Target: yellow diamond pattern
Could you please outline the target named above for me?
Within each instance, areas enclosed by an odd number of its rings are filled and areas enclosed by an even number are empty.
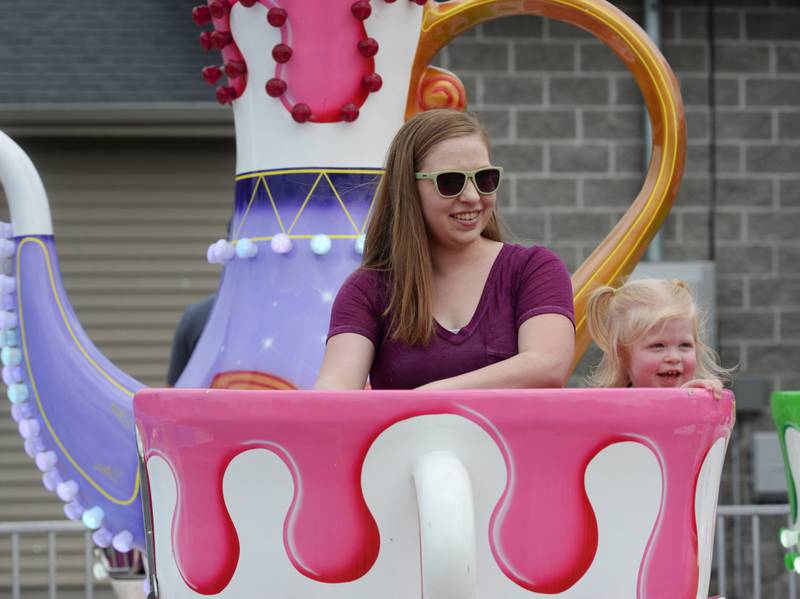
[[[285,170],[266,171],[250,173],[236,177],[236,182],[248,179],[257,179],[245,212],[233,236],[233,243],[239,239],[239,234],[257,197],[259,188],[263,186],[280,227],[282,233],[287,235],[292,239],[309,239],[313,236],[309,234],[291,234],[294,228],[317,188],[323,180],[329,185],[335,196],[341,209],[353,228],[353,234],[341,234],[327,235],[333,239],[356,239],[362,234],[371,213],[374,196],[370,201],[370,205],[364,223],[358,226],[346,206],[339,192],[331,179],[330,174],[372,174],[378,176],[383,174],[382,169],[289,169]],[[314,182],[297,212],[289,222],[282,219],[268,182],[270,176],[289,174],[318,174]],[[272,240],[272,235],[262,237],[252,237],[251,241],[265,241]]]

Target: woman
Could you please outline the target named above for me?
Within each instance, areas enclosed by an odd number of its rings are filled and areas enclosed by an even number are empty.
[[[327,346],[316,389],[363,389],[368,375],[373,389],[439,389],[561,387],[568,377],[574,352],[574,333],[572,292],[568,273],[558,257],[543,247],[525,248],[504,243],[496,210],[496,193],[503,170],[490,164],[488,137],[478,121],[469,114],[448,110],[435,110],[419,114],[404,124],[389,147],[385,175],[379,185],[368,230],[362,267],[350,276],[339,292],[333,306]]]

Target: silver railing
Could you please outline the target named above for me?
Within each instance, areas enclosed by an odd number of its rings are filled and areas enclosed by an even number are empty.
[[[57,569],[57,537],[60,533],[64,535],[82,535],[84,551],[84,586],[86,599],[94,599],[94,579],[93,575],[94,553],[94,546],[90,531],[82,523],[67,521],[41,521],[37,522],[22,522],[0,523],[0,539],[10,536],[11,556],[11,599],[22,599],[21,590],[21,535],[47,535],[48,599],[57,599],[58,588],[56,575]],[[6,594],[0,591],[0,596]]]
[[[718,507],[715,537],[714,570],[712,577],[712,595],[726,596],[730,599],[762,599],[762,582],[764,568],[767,564],[772,570],[785,567],[779,563],[762,564],[762,542],[778,544],[777,532],[770,538],[765,537],[762,531],[768,528],[775,532],[778,528],[791,525],[789,505],[723,505]],[[11,578],[11,599],[23,599],[21,593],[21,536],[26,535],[47,535],[47,555],[48,599],[58,599],[58,589],[56,580],[58,546],[57,541],[59,535],[83,536],[83,550],[84,590],[86,599],[94,599],[95,587],[93,568],[95,563],[94,545],[89,531],[81,523],[65,521],[28,522],[0,523],[0,541],[10,536],[11,556],[10,570]],[[749,545],[752,569],[748,572],[740,568],[728,568],[728,551],[744,552]],[[788,599],[797,599],[797,574],[786,571],[780,575],[785,583]],[[728,542],[728,528],[740,534],[749,522],[750,537],[737,546]],[[772,562],[776,561],[775,554],[765,557]],[[0,589],[0,596],[6,596],[6,589]],[[780,547],[780,554],[786,552]]]
[[[792,525],[790,510],[788,505],[718,505],[715,538],[715,550],[714,561],[716,577],[712,577],[712,590],[716,586],[716,594],[738,599],[762,599],[764,565],[780,572],[779,576],[785,584],[788,599],[797,599],[797,574],[788,571],[781,563],[762,563],[762,541],[777,547],[779,543],[776,530],[782,527],[788,527]],[[742,567],[729,569],[727,560],[729,548],[733,549],[733,557],[741,563],[741,556],[749,545],[751,556],[751,568]],[[732,548],[727,539],[729,527],[736,538],[736,544]],[[770,525],[770,535],[766,536],[762,533],[762,520]],[[749,519],[750,532],[749,539],[743,534]],[[771,562],[776,561],[780,558],[770,554],[767,559]],[[779,556],[787,552],[780,547]],[[769,598],[780,596],[773,592]]]

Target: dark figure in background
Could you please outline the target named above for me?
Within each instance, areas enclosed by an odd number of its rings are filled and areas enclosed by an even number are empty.
[[[203,331],[216,299],[216,294],[212,294],[188,306],[185,310],[177,326],[173,339],[169,365],[166,378],[166,384],[173,387],[180,377],[192,354]]]
[[[216,292],[188,306],[181,317],[175,331],[172,344],[168,369],[166,377],[166,384],[171,387],[176,384],[187,364],[205,327],[216,299]],[[226,239],[230,240],[232,222],[229,218],[226,227]]]

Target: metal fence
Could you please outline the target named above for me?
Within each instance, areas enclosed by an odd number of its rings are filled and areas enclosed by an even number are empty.
[[[785,551],[778,543],[778,529],[791,525],[789,505],[729,505],[718,507],[715,540],[714,565],[712,573],[711,592],[730,599],[797,598],[797,575],[784,569],[782,558]],[[58,564],[58,538],[68,536],[83,538],[83,584],[77,588],[73,585],[71,596],[76,597],[84,593],[85,599],[98,599],[93,570],[96,560],[91,534],[81,523],[56,521],[37,522],[0,523],[0,541],[10,538],[10,580],[11,599],[28,599],[28,593],[22,596],[21,542],[23,536],[37,535],[46,537],[47,569],[47,589],[38,595],[50,599],[60,599],[57,580]],[[0,587],[0,596],[7,596],[7,589]],[[0,575],[9,575],[7,570]]]
[[[23,535],[46,535],[47,543],[47,599],[57,599],[58,595],[57,575],[58,559],[58,536],[83,536],[83,563],[84,591],[86,599],[94,599],[95,586],[93,573],[94,555],[94,546],[91,536],[91,532],[82,523],[67,521],[41,521],[39,522],[24,522],[0,523],[0,540],[10,536],[10,587],[12,599],[22,599],[21,543]],[[5,596],[5,592],[0,588],[0,596]]]
[[[712,574],[712,593],[732,599],[745,599],[780,598],[797,599],[797,575],[784,567],[783,557],[786,552],[778,541],[778,530],[792,525],[789,505],[724,505],[718,507],[715,538],[714,570]]]

